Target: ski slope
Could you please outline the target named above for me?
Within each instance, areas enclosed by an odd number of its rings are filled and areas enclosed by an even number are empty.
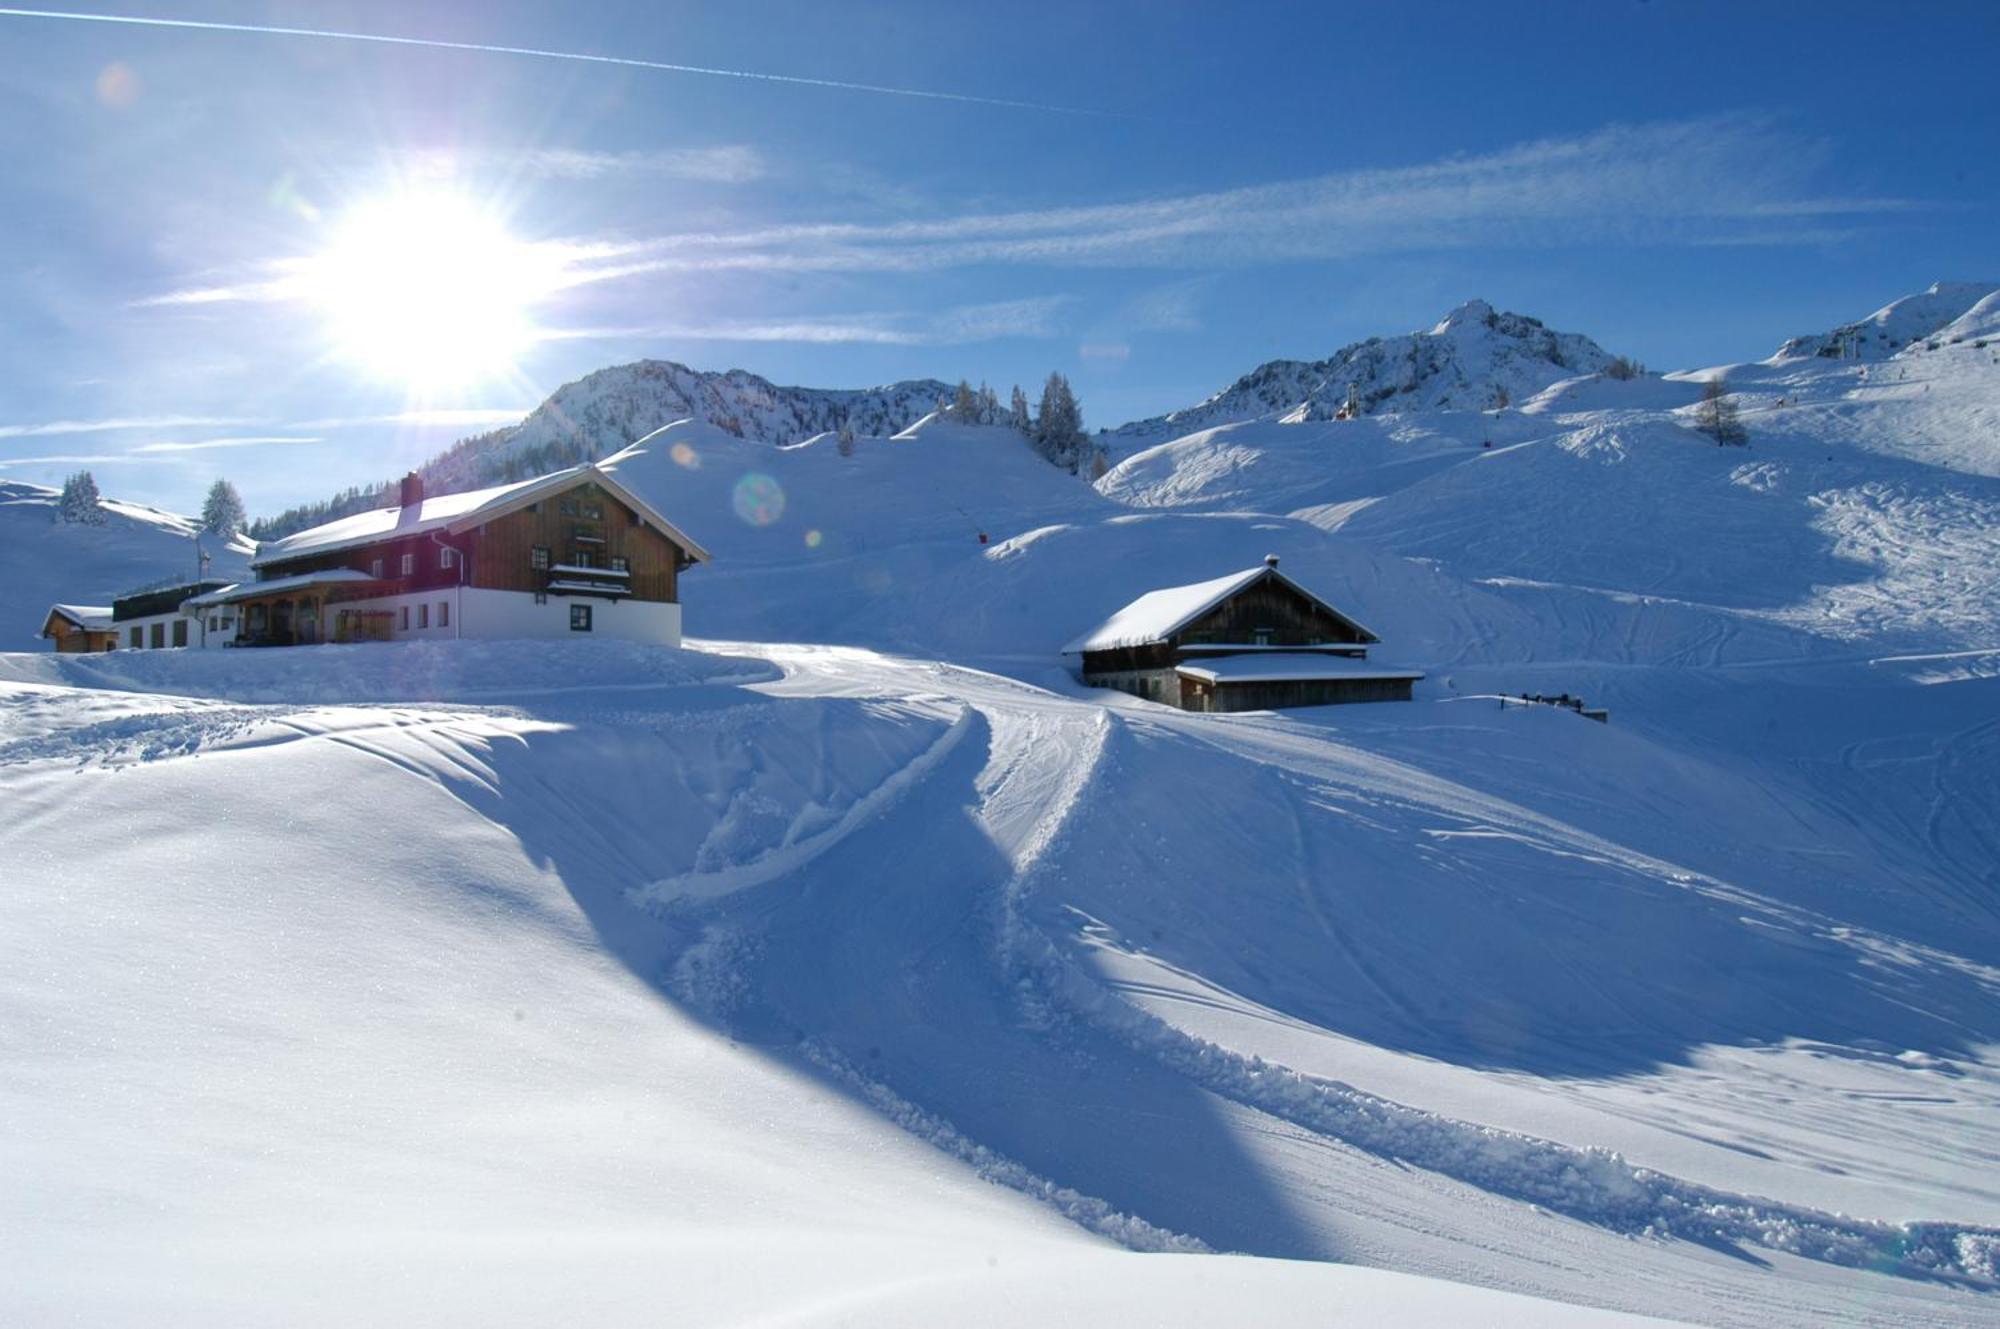
[[[144,505],[108,498],[102,501],[103,525],[66,524],[57,520],[58,490],[0,479],[0,556],[5,558],[9,576],[0,580],[0,650],[25,651],[37,648],[36,636],[52,603],[109,605],[117,595],[166,578],[197,576],[196,521]],[[201,549],[210,556],[208,575],[227,578],[247,577],[252,545],[243,539],[228,543],[204,538]]]
[[[1564,378],[1509,408],[1222,424],[1135,453],[1093,486],[1045,466],[1010,431],[925,420],[896,437],[774,445],[681,421],[607,462],[718,555],[685,583],[693,649],[459,642],[252,652],[0,656],[0,1028],[31,1031],[0,1046],[0,1244],[25,1272],[0,1288],[8,1322],[448,1322],[1591,1324],[1631,1315],[1712,1325],[1977,1325],[2000,1307],[2000,731],[1993,348],[1941,338],[1870,362],[1806,355],[1651,378]],[[1265,554],[1383,636],[1371,658],[1425,670],[1414,703],[1208,717],[1078,687],[1057,651],[1142,591],[1253,567]],[[1752,444],[1722,450],[1691,428],[1704,382],[1734,391]],[[1562,691],[1610,708],[1608,726],[1519,698]]]

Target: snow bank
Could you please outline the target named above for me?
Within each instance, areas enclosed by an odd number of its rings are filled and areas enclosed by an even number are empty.
[[[127,651],[90,655],[0,655],[0,681],[271,703],[348,703],[496,699],[582,688],[667,688],[755,682],[778,677],[773,666],[757,661],[699,651],[611,641],[445,641],[332,645],[278,649]]]

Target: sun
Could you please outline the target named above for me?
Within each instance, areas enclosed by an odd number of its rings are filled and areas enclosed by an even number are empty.
[[[534,308],[560,284],[559,264],[541,247],[516,239],[497,215],[465,196],[446,191],[396,192],[358,204],[335,221],[325,249],[305,264],[304,282],[310,298],[326,318],[335,354],[375,375],[405,383],[415,394],[435,395],[505,375],[537,337]]]

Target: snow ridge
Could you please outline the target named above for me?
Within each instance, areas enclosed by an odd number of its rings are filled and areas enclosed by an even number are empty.
[[[860,435],[893,436],[947,400],[952,388],[936,379],[912,380],[863,389],[829,389],[779,386],[749,371],[707,372],[669,361],[645,360],[599,370],[559,389],[518,424],[463,440],[421,468],[432,493],[450,492],[515,479],[610,454],[672,422],[690,418],[705,421],[737,437],[780,446],[844,428]]]
[[[946,1120],[908,1101],[880,1082],[867,1077],[822,1040],[806,1040],[799,1048],[807,1060],[858,1094],[880,1114],[910,1134],[968,1165],[986,1181],[1017,1191],[1051,1207],[1077,1226],[1115,1241],[1133,1251],[1197,1254],[1212,1253],[1211,1247],[1196,1238],[1172,1231],[1119,1211],[1101,1199],[1056,1184],[962,1134]]]
[[[1347,346],[1320,361],[1275,360],[1264,364],[1204,402],[1166,415],[1135,421],[1108,432],[1122,449],[1243,421],[1281,415],[1288,423],[1332,419],[1347,400],[1350,384],[1361,412],[1490,408],[1505,398],[1521,402],[1561,380],[1598,373],[1614,359],[1587,336],[1554,331],[1532,317],[1496,310],[1483,300],[1473,300],[1453,310],[1431,329],[1388,338],[1375,337]]]
[[[1972,323],[1990,330],[1993,310],[1992,297],[2000,292],[2000,284],[1988,282],[1939,282],[1922,292],[1895,300],[1867,317],[1822,333],[1793,337],[1782,344],[1771,358],[1772,362],[1805,357],[1843,358],[1868,361],[1883,360],[1923,343],[1984,305],[1986,316]],[[1973,334],[1969,329],[1950,328],[1949,341]]]

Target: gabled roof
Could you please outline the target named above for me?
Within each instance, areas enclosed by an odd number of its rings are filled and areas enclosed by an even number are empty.
[[[105,606],[87,606],[63,604],[56,604],[51,606],[48,614],[45,618],[43,635],[47,635],[48,621],[58,616],[63,617],[80,629],[88,631],[109,632],[114,630],[111,607]]]
[[[1362,642],[1378,642],[1380,637],[1279,571],[1274,557],[1256,567],[1208,581],[1152,591],[1137,598],[1089,632],[1065,645],[1063,655],[1134,647],[1162,643],[1218,605],[1267,577],[1279,581],[1353,630]]]
[[[461,533],[586,482],[598,485],[633,509],[642,519],[680,546],[696,561],[707,562],[713,557],[644,499],[593,463],[502,486],[425,498],[410,520],[405,521],[402,507],[386,507],[345,517],[262,545],[251,566],[260,567],[425,532]]]

